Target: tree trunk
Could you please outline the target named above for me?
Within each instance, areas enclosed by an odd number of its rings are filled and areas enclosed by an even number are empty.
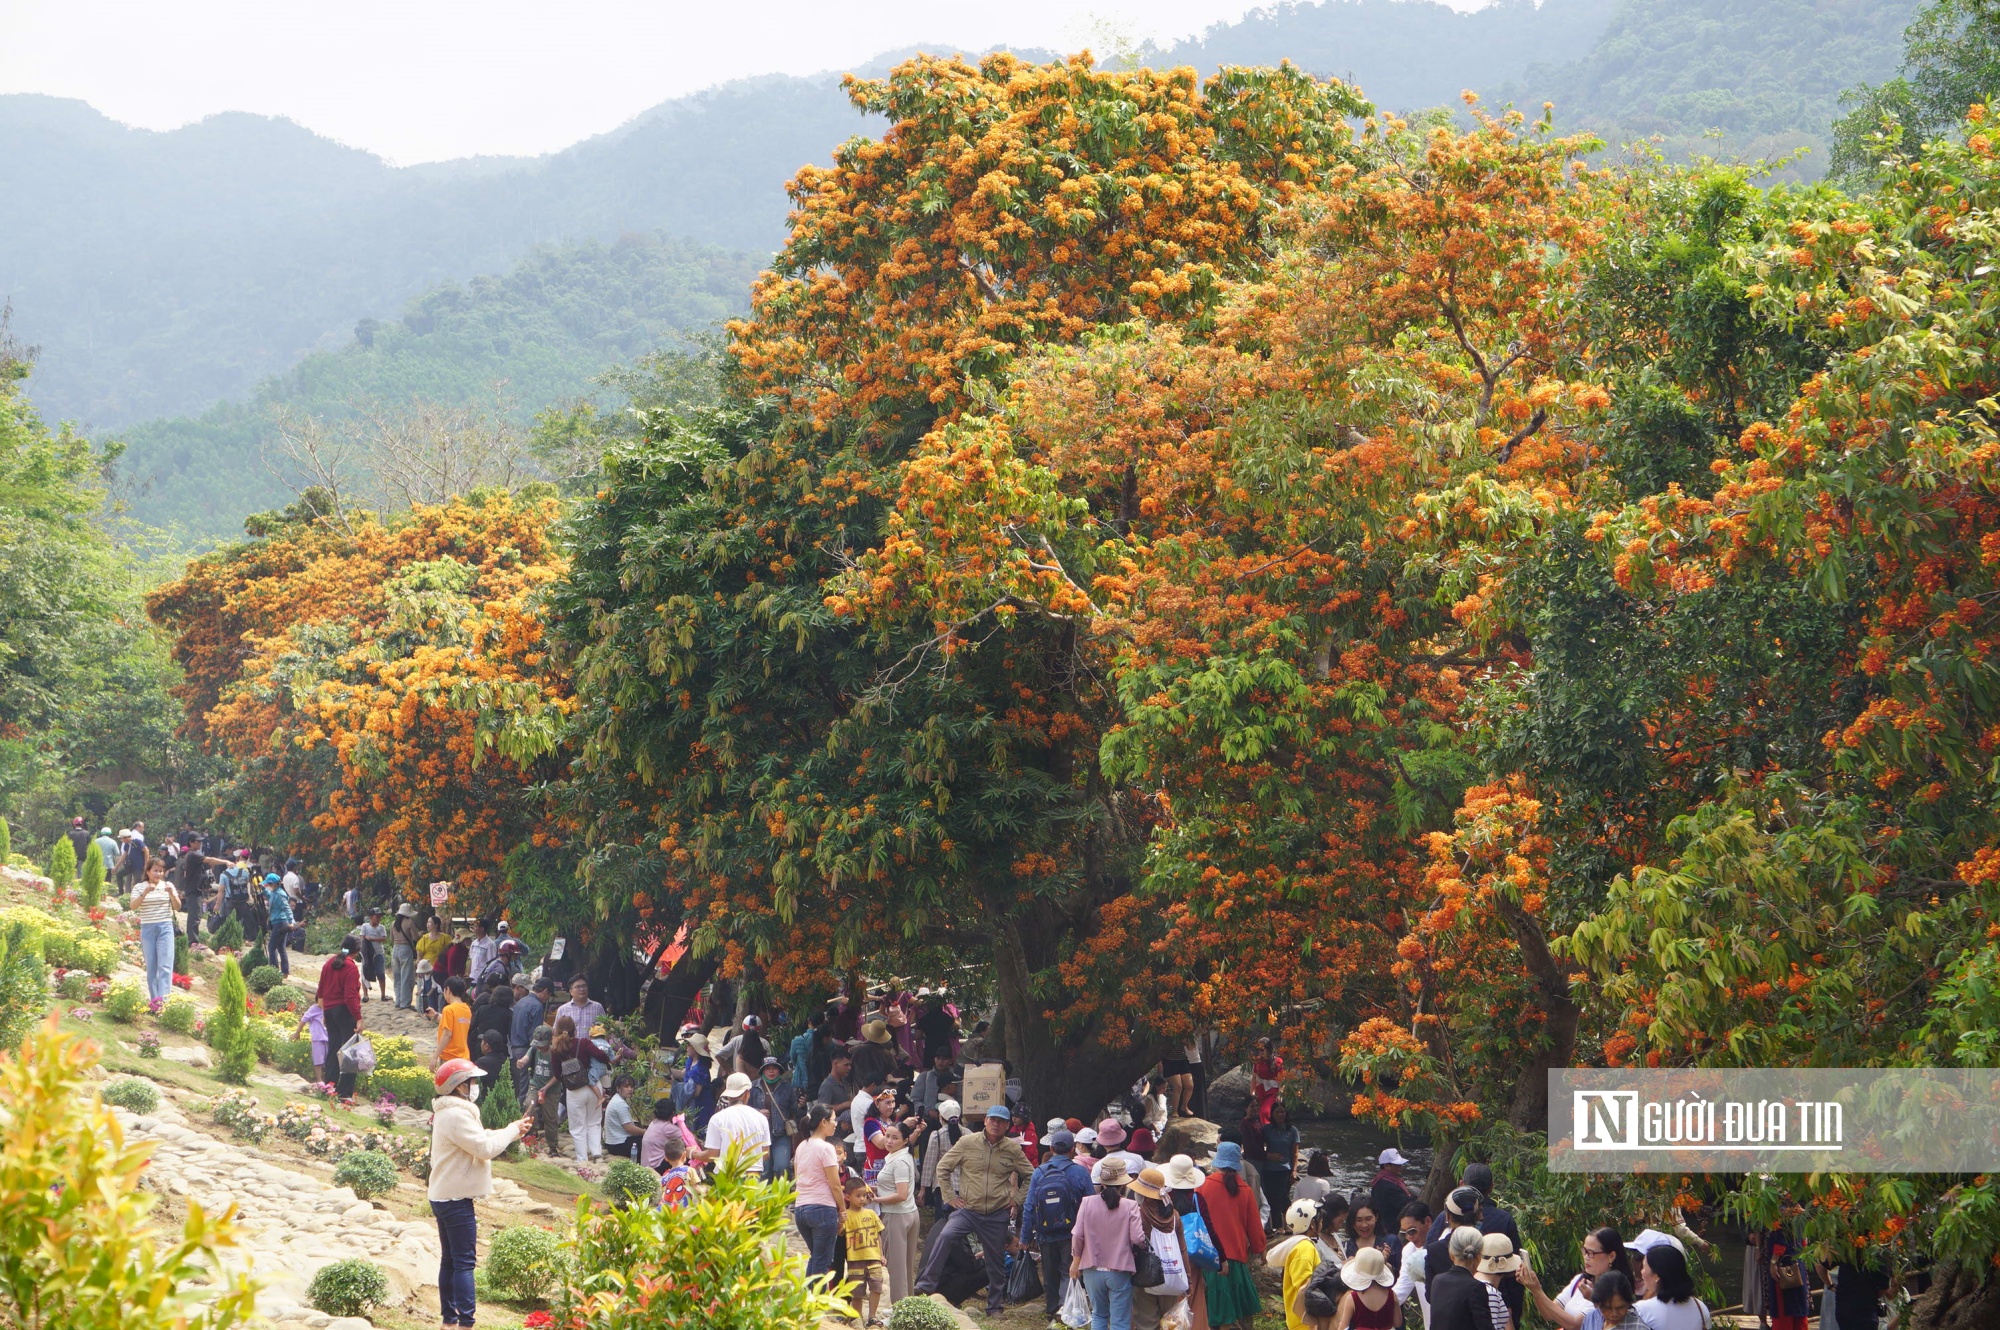
[[[1548,1071],[1570,1065],[1581,1010],[1570,994],[1569,976],[1550,950],[1543,927],[1516,903],[1501,897],[1501,908],[1535,982],[1546,1018],[1547,1044],[1530,1058],[1517,1074],[1509,1117],[1512,1126],[1525,1131],[1546,1131],[1548,1110]]]
[[[1043,1013],[1044,1000],[1032,993],[1033,972],[1021,930],[1025,921],[1007,920],[994,944],[998,998],[1005,1017],[1006,1058],[1022,1082],[1024,1100],[1037,1120],[1055,1116],[1091,1117],[1121,1097],[1159,1055],[1157,1048],[1146,1044],[1113,1049],[1102,1041],[1099,1021],[1060,1039]]]
[[[1987,1330],[2000,1325],[2000,1278],[1984,1277],[1981,1269],[1946,1260],[1936,1268],[1930,1289],[1911,1304],[1907,1330]]]
[[[718,967],[719,957],[696,958],[691,949],[680,957],[665,977],[657,980],[647,992],[644,1013],[647,1026],[666,1044],[671,1042],[701,989],[712,977]]]

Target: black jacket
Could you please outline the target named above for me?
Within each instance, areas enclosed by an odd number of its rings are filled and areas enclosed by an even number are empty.
[[[1427,1292],[1431,1315],[1429,1330],[1501,1330],[1493,1324],[1486,1287],[1464,1268],[1449,1264],[1436,1274],[1427,1263]]]

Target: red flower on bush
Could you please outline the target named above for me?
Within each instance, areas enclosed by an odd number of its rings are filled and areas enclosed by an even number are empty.
[[[550,1312],[543,1310],[538,1310],[528,1314],[523,1321],[524,1330],[543,1330],[547,1327],[552,1327],[555,1323]]]
[[[184,990],[191,990],[192,979],[190,975],[177,973],[172,976],[173,985]]]

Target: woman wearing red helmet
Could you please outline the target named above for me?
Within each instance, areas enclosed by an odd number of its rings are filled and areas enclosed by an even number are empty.
[[[442,1063],[435,1072],[429,1200],[438,1225],[441,1248],[439,1279],[442,1326],[474,1326],[477,1228],[474,1202],[490,1193],[492,1182],[490,1161],[518,1139],[531,1121],[531,1114],[496,1131],[483,1129],[476,1104],[479,1082],[486,1074],[469,1060],[454,1057]]]

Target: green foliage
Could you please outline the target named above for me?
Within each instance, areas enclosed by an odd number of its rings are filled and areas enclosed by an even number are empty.
[[[158,1108],[159,1096],[157,1089],[150,1081],[135,1077],[120,1077],[107,1083],[101,1093],[104,1103],[124,1108],[136,1114],[144,1115],[153,1113]]]
[[[161,1028],[177,1034],[186,1035],[191,1033],[199,1014],[199,1007],[192,997],[176,992],[166,999],[157,1018],[158,1023]]]
[[[1931,0],[1914,18],[1904,33],[1903,60],[1898,75],[1878,85],[1856,87],[1841,99],[1849,112],[1834,124],[1833,173],[1852,185],[1865,185],[1898,163],[1911,159],[1928,140],[1957,135],[1967,107],[2000,90],[2000,4],[1993,0]]]
[[[311,1003],[311,995],[301,989],[285,983],[280,983],[263,993],[266,1009],[272,1012],[300,1012]]]
[[[377,1072],[421,1067],[421,1063],[411,1037],[404,1035],[371,1035],[371,1043],[375,1052]]]
[[[247,982],[250,991],[263,996],[284,981],[284,976],[278,968],[268,965],[260,965],[249,970]]]
[[[75,883],[77,866],[74,848],[66,835],[56,840],[49,853],[46,872],[57,891],[66,890]]]
[[[554,1232],[534,1225],[518,1224],[494,1234],[482,1272],[490,1286],[502,1296],[521,1302],[543,1300],[562,1283],[564,1255],[562,1242]]]
[[[106,877],[102,849],[93,838],[88,845],[80,872],[79,887],[81,900],[86,909],[94,909],[102,899]]]
[[[103,1006],[106,1014],[116,1021],[128,1024],[135,1022],[147,1005],[147,995],[142,985],[137,981],[127,979],[113,984],[107,991]]]
[[[888,1322],[888,1330],[953,1330],[958,1323],[949,1310],[928,1297],[908,1297],[892,1307]]]
[[[57,986],[58,995],[66,1001],[77,1002],[84,1001],[88,997],[89,976],[78,970],[72,970],[65,973]]]
[[[40,1019],[47,1007],[47,974],[41,955],[39,934],[26,922],[14,919],[0,920],[0,1051],[10,1052],[19,1046],[25,1033]]]
[[[33,907],[17,906],[0,910],[0,922],[21,923],[37,953],[49,966],[66,969],[81,968],[99,976],[110,976],[122,956],[119,944],[111,937],[83,922],[68,922]]]
[[[378,1066],[367,1078],[366,1093],[373,1095],[392,1094],[399,1104],[418,1109],[428,1108],[434,1096],[435,1084],[432,1073],[419,1067],[409,1067],[386,1069],[381,1067],[378,1041]]]
[[[173,972],[177,975],[192,975],[190,946],[186,933],[176,930],[175,937]]]
[[[319,1270],[308,1287],[307,1302],[318,1310],[337,1317],[361,1316],[374,1307],[384,1304],[390,1295],[386,1274],[377,1266],[361,1259],[348,1259],[333,1263]]]
[[[648,1205],[658,1198],[660,1187],[660,1175],[653,1170],[628,1159],[613,1158],[600,1185],[605,1197],[620,1207]]]
[[[576,1210],[573,1266],[559,1309],[577,1317],[581,1330],[649,1330],[700,1324],[707,1330],[816,1330],[823,1318],[848,1314],[844,1300],[804,1276],[805,1256],[789,1249],[785,1240],[792,1189],[787,1181],[765,1184],[740,1151],[734,1148],[690,1206],[664,1209],[642,1204],[597,1211],[581,1199]]]
[[[241,923],[235,913],[231,911],[214,931],[210,939],[211,946],[217,951],[232,950],[243,945],[244,935]]]
[[[0,817],[0,865],[8,862],[12,855],[11,840],[11,829],[5,817]]]
[[[208,1019],[206,1033],[209,1044],[219,1053],[217,1073],[222,1080],[237,1084],[245,1084],[257,1060],[254,1036],[250,1029],[246,1011],[248,992],[242,973],[233,956],[224,959],[218,990],[217,1007]]]
[[[387,1194],[397,1186],[397,1171],[394,1162],[385,1154],[372,1150],[363,1150],[344,1155],[335,1166],[333,1181],[337,1185],[350,1187],[358,1197],[364,1200]]]
[[[307,921],[305,950],[310,954],[325,956],[337,951],[345,938],[353,929],[352,923],[340,915],[322,915]]]
[[[8,1129],[0,1134],[0,1176],[6,1179],[8,1203],[0,1212],[0,1300],[8,1325],[68,1330],[226,1330],[254,1314],[254,1289],[241,1274],[225,1274],[219,1251],[235,1239],[230,1222],[210,1216],[192,1199],[178,1233],[162,1231],[149,1213],[153,1199],[138,1189],[148,1145],[124,1140],[87,1079],[96,1055],[89,1042],[62,1033],[51,1021],[27,1039],[20,1057],[0,1060],[0,1104],[6,1104]],[[195,1300],[196,1291],[211,1297],[209,1304]]]
[[[490,1130],[501,1128],[519,1119],[522,1110],[515,1093],[511,1076],[504,1067],[499,1077],[482,1080],[478,1107],[482,1125]]]

